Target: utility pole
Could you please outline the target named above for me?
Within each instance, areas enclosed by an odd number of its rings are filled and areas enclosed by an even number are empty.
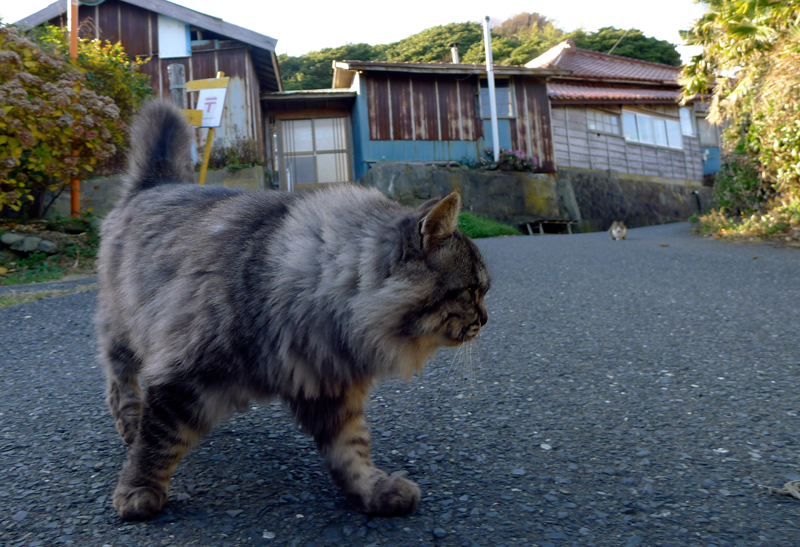
[[[71,60],[76,60],[78,56],[78,0],[66,0],[67,4],[67,14],[69,33],[69,52]],[[71,180],[70,190],[71,200],[71,216],[76,219],[80,214],[80,184],[79,179],[75,178]],[[77,155],[77,151],[72,152]]]
[[[499,152],[500,154],[499,142],[497,112],[493,63],[491,44],[491,38],[489,26],[489,16],[486,16],[483,25],[484,28],[486,67],[489,91],[491,123],[494,161],[495,165],[499,160]]]

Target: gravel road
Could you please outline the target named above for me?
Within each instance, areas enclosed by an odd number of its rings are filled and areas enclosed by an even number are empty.
[[[377,545],[700,546],[800,546],[800,501],[768,493],[758,485],[778,486],[800,478],[800,391],[795,383],[800,367],[800,251],[764,245],[734,244],[690,236],[687,223],[630,230],[627,241],[611,242],[605,233],[564,236],[502,238],[479,241],[494,279],[486,301],[490,321],[469,352],[442,351],[419,379],[385,382],[373,390],[368,417],[372,427],[374,459],[387,471],[406,469],[424,492],[419,509],[407,518],[371,519],[356,513],[327,477],[310,438],[299,433],[279,403],[258,404],[220,426],[178,467],[164,514],[149,523],[124,523],[115,515],[110,497],[126,452],[104,404],[104,380],[94,358],[95,345],[91,322],[97,293],[90,291],[0,309],[0,546],[167,546]]]

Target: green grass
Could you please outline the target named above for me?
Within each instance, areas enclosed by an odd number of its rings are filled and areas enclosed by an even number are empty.
[[[54,280],[64,276],[67,268],[55,263],[44,253],[34,253],[27,257],[18,260],[14,263],[16,268],[0,278],[0,285],[13,285],[35,283]]]
[[[497,222],[488,219],[477,217],[469,213],[464,212],[459,215],[458,227],[461,232],[473,239],[477,238],[494,237],[506,235],[522,235],[516,228]]]

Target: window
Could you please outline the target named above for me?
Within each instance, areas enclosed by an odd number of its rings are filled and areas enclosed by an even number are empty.
[[[497,113],[498,118],[514,118],[512,99],[512,93],[508,79],[495,79],[495,94]],[[480,80],[481,94],[481,110],[483,118],[491,118],[489,91],[488,86],[488,80]]]
[[[688,107],[682,107],[679,109],[680,113],[680,123],[682,134],[688,136],[694,136],[695,134],[693,121],[692,121],[694,117],[693,113],[693,109]]]
[[[336,118],[326,118],[287,120],[281,120],[282,142],[282,152],[284,164],[286,190],[292,190],[302,188],[308,188],[320,183],[350,182],[350,175],[347,127],[348,119],[341,117]]]
[[[623,135],[626,140],[646,144],[679,149],[683,148],[681,124],[677,121],[623,110],[622,119]]]
[[[594,131],[608,133],[616,135],[620,135],[619,116],[595,110],[587,110],[587,126],[590,131]]]
[[[717,127],[708,122],[706,119],[699,118],[697,119],[698,131],[701,146],[719,146]]]

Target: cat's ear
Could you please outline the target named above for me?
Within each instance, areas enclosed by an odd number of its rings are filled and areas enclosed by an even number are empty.
[[[422,238],[423,250],[427,252],[433,249],[444,239],[449,236],[457,229],[458,223],[458,217],[461,206],[461,198],[458,192],[453,191],[429,211],[420,222],[420,233]]]

